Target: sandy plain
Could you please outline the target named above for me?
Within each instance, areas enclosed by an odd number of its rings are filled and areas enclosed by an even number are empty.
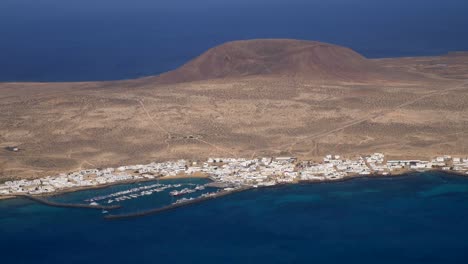
[[[456,53],[435,57],[366,59],[348,51],[327,46],[327,50],[333,50],[333,57],[294,41],[269,43],[261,42],[250,44],[232,52],[232,47],[210,51],[178,70],[161,76],[121,81],[68,83],[0,83],[0,181],[22,178],[34,178],[87,168],[96,168],[179,159],[202,160],[210,156],[241,157],[292,155],[302,159],[316,160],[329,153],[351,156],[383,151],[389,158],[417,158],[426,159],[443,154],[468,156],[468,53]],[[6,150],[7,146],[18,146],[21,151],[13,152]],[[275,61],[283,63],[285,67],[275,66]]]

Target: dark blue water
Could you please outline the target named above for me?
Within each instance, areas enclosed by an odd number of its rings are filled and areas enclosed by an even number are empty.
[[[466,222],[468,215],[468,178],[432,173],[389,179],[359,179],[346,182],[308,185],[298,185],[244,192],[184,208],[142,218],[110,222],[103,220],[101,212],[78,209],[63,209],[46,207],[22,200],[4,201],[0,203],[0,250],[3,263],[362,263],[466,263],[468,258],[468,226]],[[111,191],[107,189],[69,194],[54,198],[69,201],[76,201],[94,195]],[[154,206],[167,202],[156,199],[141,200],[140,207]]]
[[[156,74],[173,69],[213,46],[232,40],[258,38],[293,38],[323,41],[348,46],[369,57],[385,57],[441,54],[449,51],[468,50],[468,1],[462,0],[264,0],[64,0],[1,0],[0,5],[0,81],[70,81],[124,79]]]

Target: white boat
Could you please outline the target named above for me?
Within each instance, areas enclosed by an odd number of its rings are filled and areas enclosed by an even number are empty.
[[[195,190],[203,190],[206,188],[204,186],[200,185],[199,185],[195,187]]]

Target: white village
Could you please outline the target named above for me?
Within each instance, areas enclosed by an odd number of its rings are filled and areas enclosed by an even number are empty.
[[[166,162],[155,162],[145,165],[139,165],[121,166],[117,168],[93,169],[84,170],[31,180],[24,180],[8,181],[0,185],[0,195],[5,197],[19,195],[41,195],[103,186],[115,184],[144,181],[149,181],[173,177],[185,178],[196,177],[207,177],[213,181],[211,184],[225,191],[230,191],[238,189],[255,188],[291,183],[333,181],[362,176],[397,175],[414,171],[438,170],[455,172],[459,174],[468,174],[468,158],[453,157],[448,155],[437,157],[429,161],[415,160],[386,160],[385,155],[381,153],[376,153],[348,160],[338,155],[328,155],[324,157],[322,162],[300,161],[293,157],[257,158],[253,159],[235,158],[210,158],[203,162],[197,161],[182,160]]]

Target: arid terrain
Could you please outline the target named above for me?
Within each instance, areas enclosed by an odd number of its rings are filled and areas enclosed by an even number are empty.
[[[247,157],[269,155],[291,155],[306,159],[317,159],[325,154],[357,155],[380,151],[391,157],[408,158],[429,158],[439,154],[468,155],[468,53],[453,53],[438,57],[398,58],[369,60],[349,49],[324,43],[289,40],[254,40],[228,43],[210,50],[175,71],[152,77],[122,81],[70,83],[0,83],[0,181],[13,178],[31,178],[86,168],[93,168],[186,158],[197,160],[212,156]],[[20,151],[14,152],[5,148],[18,145]]]

